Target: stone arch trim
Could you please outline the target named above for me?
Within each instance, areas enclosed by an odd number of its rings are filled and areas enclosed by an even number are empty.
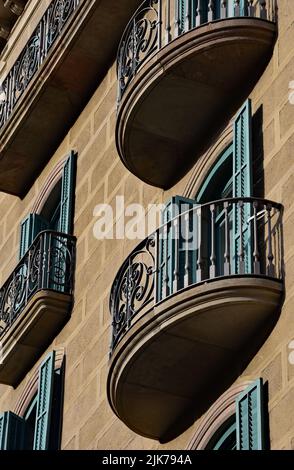
[[[202,420],[187,447],[187,450],[204,450],[213,436],[223,423],[225,423],[235,412],[235,401],[238,395],[248,387],[252,383],[252,379],[232,386],[212,405]]]
[[[201,186],[206,177],[208,172],[213,165],[217,160],[219,156],[223,153],[228,146],[233,140],[233,121],[231,120],[230,122],[217,139],[215,144],[212,145],[200,160],[196,163],[188,181],[184,189],[183,194],[184,197],[191,198],[193,199]]]
[[[61,177],[63,168],[66,161],[66,157],[58,162],[50,173],[42,187],[32,208],[32,212],[39,214],[42,210],[43,207],[51,192]]]
[[[18,400],[14,408],[13,412],[22,418],[24,416],[27,409],[38,390],[39,374],[39,370],[40,362],[35,368],[30,378]],[[60,348],[55,351],[55,370],[60,369],[63,363],[65,356],[65,348]]]

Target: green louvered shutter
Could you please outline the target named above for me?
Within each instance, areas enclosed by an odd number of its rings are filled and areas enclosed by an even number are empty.
[[[189,231],[194,237],[188,251],[189,263],[188,283],[191,284],[196,281],[196,261],[197,257],[196,246],[196,238],[197,234],[196,225],[196,212],[188,214],[187,219],[183,217],[175,219],[178,224],[179,238],[177,243],[175,239],[175,223],[167,224],[178,215],[185,212],[196,205],[196,201],[179,196],[174,196],[165,205],[162,215],[162,224],[163,224],[159,246],[159,269],[157,283],[157,297],[158,301],[175,292],[179,289],[184,287],[185,283],[185,272],[186,256],[185,247],[187,247],[185,239],[185,227],[188,220]],[[178,267],[177,265],[178,278],[177,283],[175,279],[176,255],[178,255]],[[178,245],[178,254],[176,248]]]
[[[33,214],[29,214],[21,223],[20,235],[20,239],[19,258],[21,259],[27,251],[29,246],[30,246],[32,239],[32,235],[31,237],[32,231],[32,224]]]
[[[59,231],[66,234],[71,234],[73,227],[73,215],[74,205],[75,185],[76,163],[76,154],[72,151],[70,155],[66,161],[64,166],[62,178],[61,199],[60,214]]]
[[[34,440],[34,450],[47,450],[49,446],[49,441],[51,417],[52,401],[53,396],[54,376],[55,353],[53,350],[46,358],[41,365],[39,371],[39,383],[38,388],[37,409]]]
[[[234,125],[233,160],[233,197],[252,197],[252,124],[251,101],[247,100],[241,109],[235,120]],[[236,274],[241,273],[252,273],[252,247],[251,226],[248,222],[251,215],[251,207],[249,203],[245,203],[241,211],[235,203],[233,207],[233,230],[232,253],[232,272]],[[240,269],[239,257],[241,240],[244,252],[244,263]]]
[[[178,0],[178,10],[180,29],[182,35],[185,31],[185,27],[186,11],[186,5],[189,0]]]
[[[236,398],[236,420],[237,450],[264,450],[265,446],[264,406],[263,399],[263,382],[261,378],[257,380]]]
[[[41,216],[37,214],[33,213],[34,214],[28,214],[28,216],[22,221],[21,225],[19,258],[21,259],[25,254],[32,243],[36,237],[42,230],[46,230],[49,225],[47,221]]]
[[[24,450],[25,426],[25,420],[11,412],[5,412],[0,415],[0,450]]]

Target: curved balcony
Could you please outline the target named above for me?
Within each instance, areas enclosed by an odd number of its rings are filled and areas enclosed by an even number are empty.
[[[139,4],[139,0],[52,0],[41,3],[47,7],[30,37],[25,32],[15,41],[24,43],[22,51],[13,64],[10,70],[6,70],[1,78],[0,97],[0,191],[23,197],[46,164],[77,117],[92,95],[111,63],[125,24],[127,20]],[[5,54],[13,60],[13,48]],[[17,0],[13,2],[14,8],[21,0]]]
[[[38,235],[26,253],[0,290],[0,383],[16,386],[34,363],[36,359],[47,347],[69,318],[73,297],[73,285],[76,241],[74,237],[53,231],[44,231]]]
[[[247,0],[241,1],[199,0],[195,2],[186,1],[186,12],[180,12],[180,2],[175,2],[178,7],[174,12],[174,3],[167,0],[145,0],[137,11],[126,28],[119,47],[117,59],[118,91],[118,110],[116,130],[117,149],[124,164],[130,171],[146,183],[166,189],[172,186],[186,173],[214,136],[236,112],[257,82],[272,54],[276,36],[274,0],[255,2]]]
[[[130,254],[116,276],[111,290],[110,309],[112,317],[112,342],[107,386],[110,405],[118,417],[130,428],[137,433],[150,438],[166,441],[176,436],[192,423],[206,408],[233,381],[266,339],[278,318],[283,296],[282,229],[282,207],[278,204],[260,199],[245,198],[223,200],[199,206],[172,219],[145,240]]]

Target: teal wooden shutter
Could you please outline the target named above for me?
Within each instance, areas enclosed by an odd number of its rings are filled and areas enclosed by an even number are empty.
[[[19,258],[21,259],[23,257],[31,243],[32,223],[33,214],[30,214],[21,222],[20,237]]]
[[[241,109],[235,120],[234,125],[233,160],[233,197],[237,198],[248,197],[252,197],[252,124],[251,101],[247,100]],[[249,203],[245,203],[241,211],[235,203],[233,206],[233,229],[232,252],[232,272],[236,274],[252,273],[252,246],[251,227],[249,221],[251,214],[251,207]],[[244,252],[244,264],[240,266],[239,254],[241,246],[241,241]]]
[[[61,199],[60,216],[59,231],[66,234],[71,234],[73,227],[73,213],[74,205],[75,185],[76,163],[76,154],[72,151],[70,155],[66,161],[64,166],[62,178]]]
[[[52,402],[54,381],[55,350],[46,357],[46,358],[41,365],[39,371],[39,383],[38,388],[37,409],[34,440],[34,450],[47,450],[49,446],[49,441],[51,417]]]
[[[49,224],[43,217],[37,214],[33,213],[34,214],[28,214],[28,216],[23,220],[21,224],[20,237],[20,241],[19,258],[21,259],[25,254],[32,243],[36,237],[42,230],[46,230]]]
[[[237,450],[264,450],[265,446],[265,437],[263,391],[263,383],[262,379],[258,379],[236,398],[236,420]]]
[[[158,259],[159,259],[159,269],[157,281],[157,301],[161,300],[175,292],[179,289],[185,287],[185,274],[186,255],[185,248],[187,246],[184,233],[185,229],[184,224],[187,220],[183,218],[177,218],[179,234],[179,238],[176,242],[175,235],[175,224],[167,224],[178,215],[187,211],[196,205],[196,201],[179,196],[174,196],[165,205],[162,215],[162,221],[163,226],[160,235]],[[196,213],[188,213],[188,217],[187,223],[189,227],[189,232],[194,234],[194,250],[192,245],[188,251],[189,261],[189,270],[187,283],[192,284],[196,279],[196,261],[197,257],[195,236],[197,236],[196,223]],[[178,275],[177,283],[175,277],[175,271],[176,267]],[[178,266],[176,266],[176,256],[178,256]]]
[[[185,31],[186,7],[186,5],[189,0],[178,0],[178,9],[179,19],[180,31],[182,35]]]
[[[5,412],[0,415],[0,450],[24,450],[25,425],[25,420],[11,412]]]

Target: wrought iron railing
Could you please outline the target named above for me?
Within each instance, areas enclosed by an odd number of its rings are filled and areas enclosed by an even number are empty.
[[[57,232],[49,231],[42,231],[36,238],[26,253],[0,290],[0,338],[11,326],[22,312],[34,294],[41,290],[50,290],[67,294],[72,294],[73,290],[73,283],[75,260],[75,251],[76,241],[75,237]]]
[[[118,98],[119,103],[129,83],[149,57],[179,36],[208,22],[233,17],[247,16],[275,21],[277,8],[276,4],[277,0],[188,0],[184,2],[180,0],[145,0],[137,10],[128,24],[121,39],[117,56]]]
[[[4,97],[0,102],[0,128],[2,128],[8,120],[21,96],[22,96],[30,82],[46,59],[53,45],[61,35],[77,7],[84,0],[53,0],[50,4],[17,60],[14,64],[3,83],[1,84],[2,88],[1,92]]]
[[[282,205],[267,200],[250,198],[232,198],[201,205],[196,205],[191,209],[173,218],[140,243],[124,262],[117,275],[112,286],[110,300],[110,310],[112,317],[112,350],[137,318],[144,314],[147,308],[190,286],[217,278],[236,276],[259,276],[282,280],[283,274]]]

